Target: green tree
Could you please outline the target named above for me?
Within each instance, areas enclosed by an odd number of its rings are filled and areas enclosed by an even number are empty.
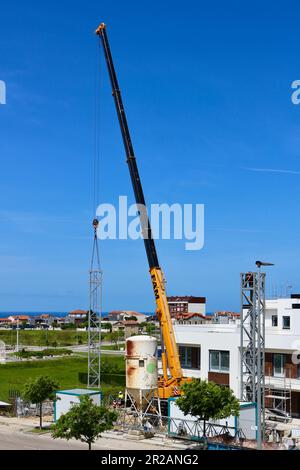
[[[185,416],[189,414],[204,422],[203,431],[204,438],[206,436],[206,422],[209,420],[223,419],[231,415],[238,416],[239,414],[239,403],[237,399],[234,395],[231,389],[205,380],[198,379],[194,379],[190,382],[186,382],[182,387],[183,395],[177,399],[176,403]]]
[[[118,344],[120,340],[124,338],[124,332],[117,330],[114,331],[108,334],[109,341],[110,341],[115,344],[115,349],[118,349]]]
[[[117,419],[117,414],[113,411],[111,411],[105,407],[94,404],[90,397],[86,395],[80,397],[80,404],[74,404],[69,411],[61,416],[52,428],[52,435],[53,439],[60,438],[68,440],[74,438],[88,444],[89,451],[91,449],[91,445],[94,443],[96,438],[101,437],[101,433],[107,430],[112,429],[114,421]]]
[[[112,324],[108,322],[104,322],[106,323],[102,323],[102,328],[105,330],[109,330],[110,334],[112,331]]]
[[[154,323],[148,322],[147,322],[145,327],[147,334],[148,335],[150,336],[154,334],[155,330],[155,326]]]
[[[42,429],[42,406],[44,401],[48,399],[53,401],[55,397],[55,391],[59,388],[59,384],[48,376],[40,376],[34,379],[30,379],[25,383],[22,395],[23,399],[40,406],[39,407],[40,425],[40,429]]]

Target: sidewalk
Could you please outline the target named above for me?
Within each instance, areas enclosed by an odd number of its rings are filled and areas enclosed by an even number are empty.
[[[157,435],[152,438],[139,440],[135,439],[127,434],[119,431],[107,431],[103,433],[101,438],[96,441],[96,443],[104,439],[122,440],[123,442],[127,442],[138,443],[136,442],[144,443],[148,446],[155,445],[163,448],[166,447],[179,450],[183,450],[196,444],[191,441],[183,441],[178,439],[174,439],[167,436]],[[16,432],[22,432],[26,433],[39,425],[39,417],[20,418],[0,416],[0,426],[7,426],[9,432],[13,433]],[[44,427],[53,423],[50,417],[44,416],[43,423]]]

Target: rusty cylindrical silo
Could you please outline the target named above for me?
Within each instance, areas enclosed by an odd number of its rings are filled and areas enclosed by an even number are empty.
[[[127,393],[129,393],[135,402],[136,406],[140,409],[143,408],[145,402],[152,396],[157,388],[158,375],[157,372],[157,341],[154,337],[143,335],[129,337],[126,341],[126,385]]]

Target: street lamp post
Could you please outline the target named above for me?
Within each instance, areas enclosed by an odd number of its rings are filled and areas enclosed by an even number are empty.
[[[19,350],[19,319],[17,319],[16,337],[16,351],[18,354]]]

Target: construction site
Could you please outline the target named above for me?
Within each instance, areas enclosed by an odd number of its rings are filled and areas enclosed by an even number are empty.
[[[239,230],[236,259],[235,248],[225,246],[226,229],[212,228],[213,238],[218,239],[224,256],[221,275],[214,277],[214,266],[219,264],[219,251],[207,269],[207,254],[204,233],[204,208],[199,203],[196,208],[197,218],[186,227],[189,194],[200,187],[193,183],[191,166],[189,181],[184,177],[189,157],[184,154],[177,164],[170,156],[152,161],[134,152],[143,148],[143,139],[138,133],[148,119],[137,111],[144,85],[135,83],[135,69],[147,66],[146,61],[137,55],[130,58],[114,55],[114,45],[118,50],[118,41],[126,43],[127,37],[102,21],[94,31],[96,73],[94,123],[94,144],[90,188],[93,210],[84,236],[77,236],[86,256],[90,252],[86,293],[88,309],[71,311],[65,323],[58,317],[41,314],[34,320],[10,313],[1,319],[0,328],[5,330],[5,341],[0,341],[0,372],[7,362],[27,361],[32,369],[37,368],[37,359],[62,362],[71,354],[85,365],[87,373],[78,372],[82,380],[70,388],[63,388],[53,381],[51,391],[39,400],[6,386],[13,404],[0,401],[0,426],[10,426],[13,431],[5,446],[9,449],[14,432],[28,431],[35,417],[39,416],[42,448],[54,450],[59,438],[74,451],[79,441],[103,450],[101,432],[112,450],[149,450],[162,449],[179,451],[248,450],[300,450],[300,296],[290,284],[280,292],[272,285],[272,273],[281,269],[274,251],[261,247],[259,238],[264,229],[263,188],[259,202],[252,203],[251,191],[256,192],[264,184],[236,186],[232,199],[241,199],[240,212],[251,228]],[[99,425],[93,438],[84,440],[79,431],[72,433],[66,423],[83,404],[92,407]],[[181,183],[184,188],[183,204],[169,206],[161,219],[146,202],[155,200],[157,192],[168,200],[178,191]],[[107,314],[103,306],[108,300],[119,305],[130,301],[131,308],[138,309],[147,287],[151,286],[152,302],[151,313],[141,313],[130,310],[115,310]],[[32,343],[27,350],[18,338],[23,324],[23,330],[39,328],[46,333],[45,349]],[[123,249],[113,247],[115,238],[125,240],[124,226],[132,242],[128,247],[126,271],[117,272],[114,262],[122,257]],[[70,328],[71,322],[76,332],[63,349],[56,341],[49,343],[48,332]],[[122,143],[124,154],[107,158],[101,146],[110,145],[109,139],[119,139]],[[120,214],[124,200],[122,193],[130,199],[133,195],[134,205],[125,212],[135,218],[128,229]],[[186,253],[170,258],[165,255],[179,239],[185,241]],[[207,276],[208,293],[196,280],[189,291],[190,273],[201,271],[201,282]],[[165,168],[175,166],[178,181],[168,183]],[[115,212],[109,212],[114,204],[104,204],[104,200],[116,198],[113,190],[118,191],[119,207]],[[172,261],[165,272],[173,272],[168,283],[159,259]],[[79,173],[85,174],[88,163],[78,158],[75,164]],[[206,307],[214,294],[223,310]],[[9,350],[7,344],[8,332],[16,337],[16,345]],[[160,239],[167,240],[172,228],[176,234],[172,243],[163,245]],[[132,125],[126,120],[132,106],[137,112]],[[244,167],[255,174],[280,171]],[[202,73],[215,84],[204,59]],[[42,406],[48,423],[44,430],[50,434],[43,438]],[[214,169],[221,181],[226,174],[225,166]],[[111,171],[107,186],[101,183],[102,172]],[[243,252],[243,242],[248,230],[250,250]],[[74,292],[78,287],[74,268],[66,286],[75,281]],[[57,257],[63,257],[68,248],[66,243],[57,250]],[[113,289],[105,287],[106,271],[113,281]],[[74,202],[79,202],[82,194],[75,183]],[[200,128],[195,137],[205,147],[206,143]],[[76,250],[72,254],[75,265],[83,262]],[[124,73],[129,84],[128,97],[122,80]],[[126,164],[129,174],[128,180],[124,181],[122,169]],[[108,353],[117,360],[103,366]],[[289,275],[289,261],[282,267],[285,277]],[[117,123],[119,135],[111,133],[109,128]],[[149,65],[148,76],[160,71]],[[229,225],[234,219],[234,211],[228,211]],[[208,189],[205,182],[200,184],[202,195]],[[270,228],[266,235],[272,243],[273,232]],[[122,361],[125,373],[116,370]],[[281,170],[285,174],[299,174],[295,171]],[[201,155],[196,160],[198,167],[202,166]],[[72,180],[72,173],[66,163],[66,171]],[[110,381],[114,392],[106,391]],[[199,263],[192,258],[197,250]],[[209,215],[207,224],[211,230],[212,223]],[[44,286],[42,276],[38,289]],[[67,225],[73,226],[70,216]],[[201,88],[199,96],[207,92]],[[87,131],[80,128],[78,135]],[[145,186],[142,174],[147,176]],[[63,282],[58,272],[59,284]],[[240,163],[239,171],[245,171]]]
[[[276,344],[274,351],[268,353],[270,345],[266,343],[266,332],[273,329],[271,338],[280,336],[293,325],[296,340],[298,328],[297,308],[300,304],[300,295],[292,295],[290,300],[266,301],[266,274],[263,269],[274,265],[264,261],[256,261],[256,270],[240,274],[241,311],[239,315],[217,315],[215,319],[206,317],[203,308],[204,298],[198,299],[198,303],[189,305],[189,298],[168,298],[166,292],[166,281],[159,263],[154,239],[152,233],[142,186],[118,81],[109,44],[106,25],[102,22],[95,32],[100,40],[106,63],[135,199],[139,212],[140,222],[149,268],[150,278],[156,303],[156,318],[161,332],[159,340],[154,337],[141,335],[127,338],[125,351],[126,371],[126,386],[124,398],[113,400],[114,407],[118,406],[118,420],[115,424],[117,430],[137,439],[142,439],[162,434],[198,442],[209,447],[274,449],[300,446],[300,395],[296,384],[300,379],[298,364],[292,365],[292,354],[285,353],[287,346]],[[184,384],[191,383],[193,377],[204,379],[233,389],[240,401],[239,417],[232,416],[207,423],[207,429],[200,418],[182,414],[175,401],[184,391]],[[100,350],[102,280],[97,235],[99,220],[93,219],[94,240],[90,278],[90,297],[89,334],[89,362],[88,387],[101,387]],[[233,339],[228,340],[226,333],[232,333],[238,341],[236,352],[231,351]],[[193,326],[198,306],[202,313],[198,312],[203,321]],[[280,317],[279,308],[284,301],[284,316]],[[286,357],[290,357],[291,367],[285,368]],[[236,366],[236,379],[228,372]],[[224,345],[220,346],[221,332],[224,339]],[[207,367],[202,363],[209,357]],[[212,342],[206,346],[209,336]],[[289,424],[294,416],[293,426]],[[201,336],[207,337],[202,343]],[[158,340],[160,351],[158,360]]]

